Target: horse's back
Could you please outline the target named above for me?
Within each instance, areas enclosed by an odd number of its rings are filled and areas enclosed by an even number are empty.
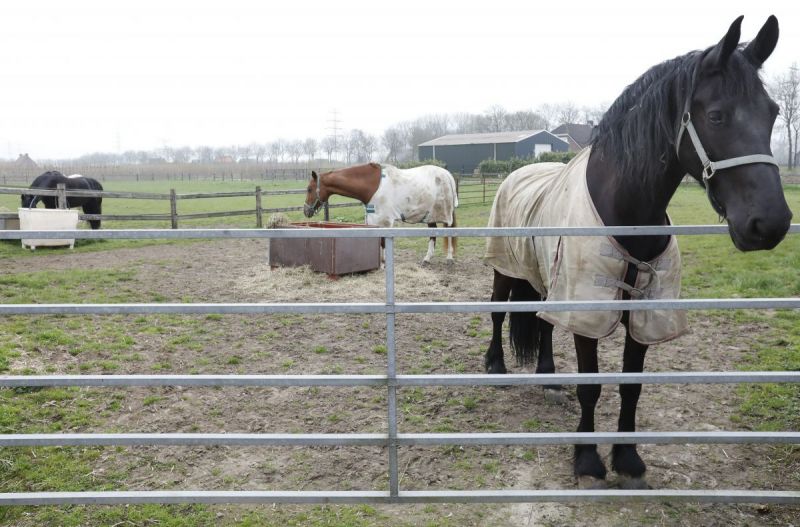
[[[539,214],[543,203],[551,188],[565,168],[563,163],[536,163],[521,167],[507,176],[499,186],[493,202],[488,224],[489,227],[526,227],[539,226]],[[546,296],[545,274],[537,258],[531,237],[489,237],[486,243],[485,262],[506,276],[529,281],[541,295]]]
[[[383,172],[388,182],[382,180],[378,193],[377,200],[392,200],[391,204],[384,203],[376,205],[396,209],[394,213],[398,219],[412,223],[420,222],[427,223],[439,223],[452,224],[454,211],[458,204],[455,181],[450,172],[443,168],[431,165],[425,165],[409,169],[399,169],[390,165],[384,165]]]

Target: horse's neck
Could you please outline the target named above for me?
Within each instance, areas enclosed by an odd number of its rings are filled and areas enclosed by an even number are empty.
[[[676,160],[666,165],[663,172],[651,178],[654,187],[649,192],[649,196],[642,196],[639,188],[631,185],[618,176],[621,172],[607,156],[596,155],[594,150],[587,165],[587,182],[591,198],[604,224],[608,226],[662,225],[667,223],[667,207],[683,176],[683,172]],[[657,256],[666,246],[669,236],[615,236],[630,254],[639,259],[649,260]]]
[[[367,164],[367,168],[361,167],[356,167],[333,172],[320,176],[322,183],[321,190],[328,195],[335,194],[356,199],[367,205],[375,193],[380,183],[380,170],[375,170]]]

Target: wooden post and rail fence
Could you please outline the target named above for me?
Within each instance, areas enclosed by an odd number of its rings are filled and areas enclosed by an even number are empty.
[[[256,227],[260,228],[264,226],[263,214],[303,211],[303,206],[267,208],[263,207],[263,199],[270,196],[306,194],[306,189],[264,191],[261,186],[256,186],[253,191],[243,191],[204,193],[178,193],[172,188],[168,194],[157,193],[118,191],[66,190],[64,184],[59,184],[56,189],[40,189],[21,187],[0,187],[0,195],[5,194],[48,196],[56,196],[58,208],[66,209],[68,197],[100,197],[105,198],[159,200],[169,201],[169,213],[117,214],[80,214],[80,220],[121,221],[170,221],[171,228],[178,229],[181,220],[254,215]],[[498,176],[465,177],[456,176],[457,188],[460,205],[480,204],[492,201],[497,188],[503,180]],[[236,197],[253,197],[255,201],[255,209],[179,214],[178,201],[194,199],[233,198]],[[324,220],[329,221],[331,208],[358,207],[363,205],[359,202],[354,202],[324,205]],[[16,213],[0,213],[1,217],[16,217]]]

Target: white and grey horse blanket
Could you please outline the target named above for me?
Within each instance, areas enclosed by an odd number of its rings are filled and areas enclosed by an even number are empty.
[[[409,223],[443,223],[449,226],[453,223],[454,210],[458,205],[458,200],[455,181],[450,172],[443,168],[431,165],[427,165],[409,169],[399,169],[390,165],[381,165],[381,176],[379,187],[366,206],[366,224],[390,228],[397,221]]]
[[[680,293],[680,255],[676,239],[672,236],[664,252],[650,262],[641,262],[632,257],[613,237],[594,236],[488,237],[485,262],[506,276],[527,280],[546,301],[618,300],[626,290],[633,299],[677,299]],[[499,187],[490,215],[489,227],[550,227],[559,226],[582,227],[604,226],[589,195],[586,179],[586,168],[591,148],[586,148],[567,165],[559,163],[541,163],[525,166],[511,173]],[[688,327],[685,311],[654,310],[630,312],[629,329],[632,338],[641,344],[653,344],[670,340],[685,333]],[[592,338],[603,338],[613,333],[622,318],[622,311],[542,312],[537,316],[570,332]],[[628,263],[636,265],[639,271],[633,287],[623,283]]]

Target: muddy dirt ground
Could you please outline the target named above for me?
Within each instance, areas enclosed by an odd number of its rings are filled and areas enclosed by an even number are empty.
[[[278,374],[384,373],[385,319],[378,315],[278,316],[164,317],[112,317],[133,340],[123,359],[107,350],[87,350],[73,357],[65,346],[46,346],[20,356],[12,368],[52,365],[57,373],[267,373]],[[48,269],[133,269],[135,278],[125,286],[167,301],[222,302],[335,301],[382,301],[384,279],[382,271],[330,280],[307,269],[270,269],[266,262],[266,243],[261,241],[229,240],[88,253],[53,252],[36,257],[5,260],[2,273],[20,273]],[[175,388],[102,390],[116,405],[91,427],[64,431],[199,432],[376,432],[386,430],[385,390],[367,388],[193,389]],[[125,470],[124,489],[386,489],[386,453],[379,448],[155,448],[108,449],[99,462],[97,471]],[[447,505],[378,507],[399,521],[435,525],[439,516],[463,525],[800,525],[800,508],[780,505],[622,504]],[[577,426],[579,408],[572,386],[565,406],[549,404],[538,387],[399,389],[400,432],[571,431]],[[457,447],[404,448],[400,450],[401,486],[405,489],[535,488],[542,489],[574,489],[570,447]],[[654,489],[798,489],[798,478],[777,470],[783,450],[757,445],[643,445],[639,451],[648,465],[648,481]],[[397,315],[399,373],[481,373],[491,325],[489,315],[435,315]],[[735,418],[739,402],[735,387],[729,385],[645,386],[639,406],[639,430],[741,430]],[[765,327],[734,325],[723,318],[692,314],[692,333],[649,350],[647,371],[729,371],[750,352],[750,342]],[[454,266],[447,266],[439,252],[431,266],[420,266],[421,251],[402,247],[398,250],[397,301],[486,300],[490,295],[491,271],[481,263],[478,250],[462,252]],[[598,431],[615,431],[619,402],[616,386],[605,386],[596,413]],[[621,331],[601,343],[601,371],[620,371],[623,336]],[[565,372],[577,371],[569,335],[555,332],[557,370]],[[110,320],[93,317],[74,331],[85,339]],[[232,514],[236,507],[219,507],[220,515]],[[609,447],[600,446],[608,464]],[[113,372],[104,371],[116,357]],[[514,365],[507,348],[506,364]]]

